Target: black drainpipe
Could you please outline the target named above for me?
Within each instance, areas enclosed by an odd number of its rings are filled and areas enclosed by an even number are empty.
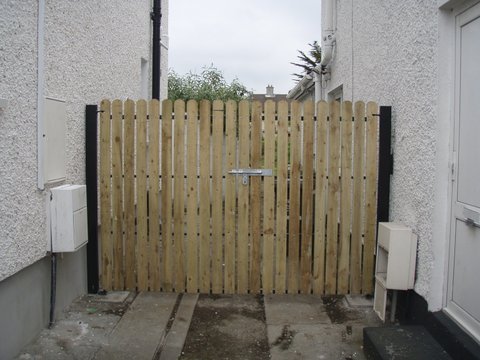
[[[160,36],[161,16],[162,18],[161,9],[161,0],[154,0],[153,11],[151,14],[151,18],[153,22],[153,30],[152,53],[152,99],[160,99],[160,61],[161,49]]]

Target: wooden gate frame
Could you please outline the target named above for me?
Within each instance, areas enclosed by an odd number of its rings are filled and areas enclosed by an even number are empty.
[[[88,257],[88,285],[89,292],[95,292],[99,289],[98,282],[98,263],[96,260],[98,256],[97,221],[93,216],[96,212],[97,206],[96,202],[97,178],[95,171],[91,170],[97,168],[96,146],[97,114],[97,106],[93,105],[88,105],[86,110],[86,146],[87,152],[86,161],[88,202],[89,210],[89,236],[90,240],[87,251]],[[388,206],[390,175],[392,171],[393,158],[390,151],[391,123],[391,107],[380,107],[380,114],[370,114],[376,116],[380,115],[379,132],[380,132],[379,141],[380,145],[379,156],[378,205],[378,221],[388,221]]]

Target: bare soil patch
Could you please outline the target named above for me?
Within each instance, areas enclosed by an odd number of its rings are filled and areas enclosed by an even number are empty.
[[[265,321],[265,315],[262,296],[247,295],[243,296],[221,295],[200,295],[193,316],[182,354],[181,359],[252,359],[261,360],[270,358]]]

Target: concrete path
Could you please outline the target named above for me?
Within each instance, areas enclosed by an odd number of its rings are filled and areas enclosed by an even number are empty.
[[[175,314],[171,329],[170,328],[164,341],[159,348],[157,352],[157,357],[161,360],[177,359],[181,356],[184,345],[190,325],[192,317],[198,298],[198,294],[183,294],[178,309]]]
[[[277,360],[304,359],[365,359],[362,348],[362,333],[363,327],[377,325],[378,321],[370,307],[366,308],[349,306],[344,297],[324,297],[308,295],[266,295],[265,300],[265,306],[267,331],[270,348],[271,359]]]
[[[58,320],[52,329],[45,329],[33,343],[26,347],[16,359],[77,359],[81,360],[124,359],[152,359],[156,360],[183,359],[203,359],[213,355],[219,359],[272,359],[276,360],[291,359],[365,359],[362,349],[362,329],[366,326],[378,326],[379,322],[372,310],[371,301],[357,306],[349,304],[344,297],[326,297],[307,295],[197,295],[162,293],[121,293],[108,293],[108,296],[88,295],[74,302],[63,318]]]
[[[142,292],[136,298],[130,307],[109,336],[108,343],[95,355],[94,359],[103,360],[103,359],[122,360],[136,359],[143,360],[151,360],[155,355],[160,342],[163,338],[178,295],[170,293]]]

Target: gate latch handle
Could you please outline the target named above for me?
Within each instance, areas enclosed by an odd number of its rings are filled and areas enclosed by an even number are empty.
[[[233,169],[227,172],[230,174],[235,175],[241,175],[242,177],[242,183],[243,185],[247,185],[249,176],[270,176],[274,175],[272,169],[256,169],[245,168],[241,169]]]
[[[259,169],[241,168],[239,169],[233,169],[228,172],[229,174],[236,175],[259,176],[272,176],[273,172],[272,173],[272,169]]]

